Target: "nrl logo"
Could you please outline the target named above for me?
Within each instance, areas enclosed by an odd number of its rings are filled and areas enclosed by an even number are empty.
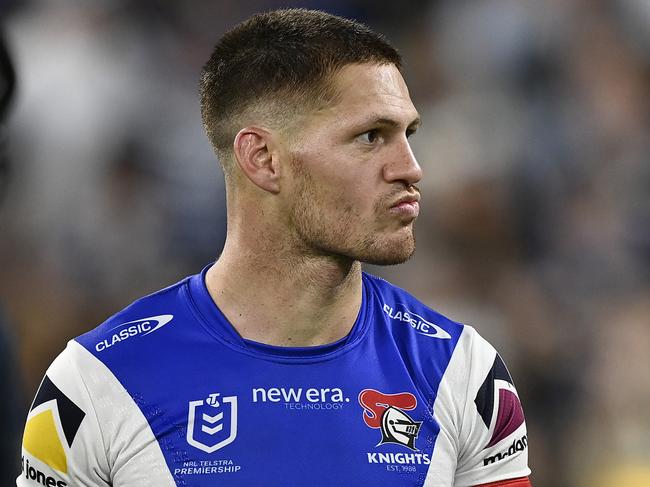
[[[212,453],[230,444],[235,440],[237,433],[237,396],[220,397],[220,393],[212,393],[204,400],[190,401],[189,406],[187,432],[187,441],[189,445],[207,453]]]
[[[359,403],[364,408],[363,419],[367,426],[381,430],[382,438],[379,444],[392,443],[400,444],[412,450],[417,451],[415,441],[422,425],[422,421],[414,421],[402,410],[413,410],[417,405],[417,400],[414,395],[410,393],[384,394],[373,389],[365,389],[359,395]]]

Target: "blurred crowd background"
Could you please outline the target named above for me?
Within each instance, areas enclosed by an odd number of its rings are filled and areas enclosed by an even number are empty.
[[[0,368],[0,483],[9,485],[19,469],[19,437],[28,405],[47,366],[71,338],[96,325],[133,300],[196,272],[219,255],[225,232],[224,192],[219,166],[201,129],[197,91],[198,73],[217,38],[228,28],[257,11],[289,6],[318,8],[362,21],[386,34],[405,56],[404,74],[424,123],[412,143],[425,173],[416,257],[403,266],[369,269],[408,289],[443,314],[474,326],[501,351],[514,377],[527,414],[534,487],[649,487],[650,481],[650,0],[358,0],[290,2],[237,0],[93,0],[0,0],[0,24],[16,74],[15,95],[2,124],[0,139]],[[0,82],[0,95],[11,91],[11,76]]]

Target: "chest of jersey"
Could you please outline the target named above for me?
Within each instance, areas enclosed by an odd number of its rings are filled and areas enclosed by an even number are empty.
[[[278,487],[299,486],[423,486],[440,429],[433,411],[439,385],[461,332],[461,326],[450,325],[443,329],[420,316],[403,297],[383,296],[372,281],[364,281],[364,302],[351,334],[339,343],[315,349],[278,349],[243,341],[218,312],[199,279],[192,280],[195,293],[182,294],[173,307],[165,300],[165,315],[157,305],[142,312],[157,316],[143,320],[128,320],[100,333],[83,337],[81,343],[109,368],[142,412],[153,434],[148,441],[157,442],[175,483],[180,486]],[[144,323],[159,322],[155,329],[104,346],[107,335]]]
[[[124,385],[136,401],[148,421],[177,485],[198,486],[342,486],[346,485],[417,486],[423,483],[439,429],[432,415],[434,392],[421,385],[397,356],[377,356],[371,347],[362,345],[356,350],[334,359],[299,364],[268,361],[246,356],[224,347],[219,358],[206,346],[194,346],[191,353],[177,355],[189,357],[158,365],[154,375],[144,374],[131,375]]]

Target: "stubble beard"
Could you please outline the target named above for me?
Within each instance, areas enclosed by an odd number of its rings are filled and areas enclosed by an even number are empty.
[[[362,221],[361,216],[350,206],[336,207],[336,198],[326,198],[318,189],[310,174],[301,167],[297,160],[294,167],[299,180],[299,187],[296,193],[295,204],[291,211],[291,221],[296,241],[296,247],[308,254],[323,257],[330,256],[337,259],[344,259],[376,265],[394,265],[406,262],[415,253],[415,235],[412,223],[398,230],[385,233],[378,231],[359,232],[357,223]],[[382,211],[386,211],[387,203],[386,198],[376,202],[374,213],[379,216]]]

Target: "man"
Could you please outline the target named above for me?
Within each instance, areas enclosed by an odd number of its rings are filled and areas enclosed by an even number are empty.
[[[203,122],[223,166],[227,185],[228,235],[220,259],[199,274],[132,304],[96,329],[72,341],[49,369],[28,416],[23,444],[23,473],[17,485],[210,486],[529,486],[524,415],[511,379],[496,351],[468,327],[457,324],[432,311],[404,291],[361,271],[360,262],[395,264],[406,261],[414,251],[413,223],[418,214],[420,170],[407,141],[420,122],[400,73],[400,56],[383,38],[359,24],[317,11],[285,10],[254,16],[223,36],[202,72],[201,91]]]

